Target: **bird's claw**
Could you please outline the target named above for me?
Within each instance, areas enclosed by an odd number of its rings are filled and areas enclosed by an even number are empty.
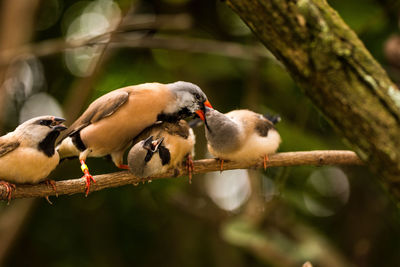
[[[8,205],[10,203],[12,196],[12,191],[16,189],[16,188],[15,184],[10,183],[5,181],[0,181],[0,184],[4,186],[6,189],[6,197],[8,201]]]
[[[53,180],[52,180],[48,179],[50,180],[45,180],[44,183],[48,186],[46,187],[50,187],[50,185],[55,193],[55,196],[58,197],[57,189],[56,186],[56,182]]]
[[[192,174],[194,170],[194,163],[191,155],[188,155],[186,161],[186,168],[188,173],[189,179],[189,184],[193,183],[192,182]]]
[[[268,155],[265,155],[263,159],[263,163],[264,171],[266,171],[267,167],[267,163],[269,160],[269,159]]]
[[[92,175],[87,171],[82,178],[86,178],[85,196],[86,197],[87,197],[90,191],[91,182],[96,183],[96,182]]]
[[[55,193],[55,195],[58,199],[58,195],[56,186],[56,182],[53,180],[52,180],[48,179],[50,180],[45,180],[44,182],[49,189],[50,185]],[[46,201],[51,205],[54,204],[50,201],[49,197],[50,196],[45,196]]]
[[[223,167],[224,161],[223,159],[219,159],[220,165],[220,173],[224,172],[223,171]]]
[[[85,162],[85,160],[80,160],[81,166],[81,170],[83,171],[84,175],[82,178],[86,178],[85,196],[87,197],[90,191],[90,188],[91,182],[96,183],[95,179],[93,177],[89,172],[89,170]]]

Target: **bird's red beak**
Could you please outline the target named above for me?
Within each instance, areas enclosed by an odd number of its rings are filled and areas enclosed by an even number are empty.
[[[203,121],[205,121],[205,114],[203,110],[198,110],[194,112],[199,116],[199,118]],[[205,105],[203,106],[206,106],[210,108],[213,108],[211,104],[207,99],[203,104]]]
[[[213,108],[209,101],[207,99],[204,103],[204,105],[210,108]]]
[[[205,115],[203,111],[202,110],[198,110],[194,112],[199,116],[199,118],[203,121],[205,121]]]

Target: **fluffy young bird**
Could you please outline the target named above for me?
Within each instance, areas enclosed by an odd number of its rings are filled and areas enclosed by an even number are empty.
[[[0,179],[0,183],[6,187],[8,200],[11,200],[12,190],[16,186],[10,183],[27,183],[34,184],[43,181],[59,163],[59,156],[55,149],[55,142],[61,131],[67,129],[62,123],[64,119],[51,116],[41,116],[29,120],[21,124],[12,132],[0,137]]]
[[[158,121],[176,122],[183,118],[196,114],[204,120],[205,106],[211,107],[204,92],[196,85],[188,82],[179,81],[167,84],[155,83],[147,83],[118,89],[106,94],[94,101],[87,109],[63,134],[61,144],[57,147],[61,157],[79,156],[82,170],[86,179],[86,196],[89,192],[91,181],[95,182],[85,163],[87,156],[98,157],[110,155],[116,167],[127,169],[127,165],[123,165],[123,153],[131,144],[133,139],[145,129]]]
[[[192,129],[191,129],[186,121],[181,120],[177,123],[170,123],[168,122],[158,123],[147,129],[139,136],[135,138],[134,143],[137,142],[131,149],[128,155],[128,163],[130,171],[136,176],[143,178],[163,173],[172,168],[176,168],[182,164],[185,158],[189,174],[189,182],[190,182],[193,169],[193,163],[192,158],[194,154],[195,136]],[[135,140],[142,140],[138,142]]]
[[[221,160],[221,172],[223,168],[223,160],[253,162],[263,158],[265,169],[268,158],[268,155],[275,153],[278,148],[281,141],[280,135],[275,128],[273,123],[264,116],[249,110],[236,110],[223,114],[214,109],[207,108],[205,114],[206,119],[209,127],[206,127],[206,136],[208,143],[208,148],[210,153]],[[273,121],[276,122],[280,119],[274,118]]]

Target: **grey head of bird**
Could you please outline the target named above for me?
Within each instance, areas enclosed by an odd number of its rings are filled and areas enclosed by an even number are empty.
[[[171,114],[178,114],[179,119],[196,114],[203,120],[205,120],[204,114],[206,107],[212,107],[205,94],[200,88],[200,87],[192,83],[188,82],[181,81],[177,81],[166,85],[169,90],[175,95],[175,101],[168,106],[164,111],[166,115]]]
[[[241,130],[239,124],[231,119],[227,116],[214,109],[206,107],[205,116],[209,126],[205,128],[206,137],[208,144],[216,150],[221,152],[228,153],[235,150],[240,144],[240,136]]]
[[[42,151],[47,155],[50,156],[54,154],[54,150],[55,142],[61,131],[62,131],[68,128],[62,124],[65,120],[65,119],[53,116],[39,116],[31,119],[23,123],[17,127],[13,133],[21,142],[24,142],[24,145],[33,147],[38,146],[38,149]]]
[[[160,173],[162,169],[162,167],[170,162],[170,155],[168,150],[162,144],[164,140],[164,137],[159,138],[154,140],[154,136],[150,136],[147,138],[139,142],[133,146],[129,152],[128,157],[128,161],[129,169],[135,176],[143,178],[151,176]]]

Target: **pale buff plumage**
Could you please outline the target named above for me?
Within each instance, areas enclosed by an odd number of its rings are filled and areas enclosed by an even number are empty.
[[[53,116],[42,116],[30,120],[22,124],[14,131],[0,137],[0,180],[15,183],[29,183],[33,184],[44,180],[59,163],[59,155],[55,151],[54,147],[55,139],[58,135],[59,131],[66,129],[61,123],[64,119],[56,118],[59,122],[55,122]],[[52,132],[56,132],[54,139],[49,141],[49,155],[39,149],[39,144]],[[54,121],[54,125],[48,126],[38,124],[42,120]]]
[[[253,162],[262,159],[267,156],[276,152],[281,142],[280,136],[271,122],[260,114],[247,110],[235,110],[225,114],[220,113],[212,109],[207,109],[206,116],[210,130],[206,129],[206,135],[208,142],[208,148],[210,153],[219,159],[236,161]]]

